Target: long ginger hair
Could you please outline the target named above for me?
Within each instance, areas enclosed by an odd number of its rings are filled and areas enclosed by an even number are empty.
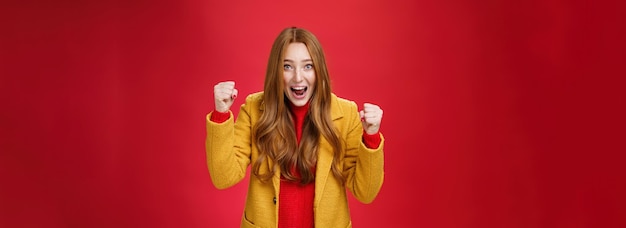
[[[266,73],[262,106],[264,110],[258,122],[253,129],[253,136],[256,140],[259,156],[253,163],[252,170],[253,174],[263,181],[270,179],[275,174],[276,166],[280,166],[280,172],[285,179],[303,184],[312,183],[315,178],[312,168],[316,165],[318,152],[320,148],[321,137],[325,138],[333,148],[333,161],[331,168],[333,174],[340,182],[344,182],[344,178],[340,169],[340,162],[342,155],[342,142],[337,130],[332,123],[331,114],[331,93],[329,76],[322,47],[316,37],[308,31],[300,28],[291,27],[283,30],[275,40],[271,50]],[[293,114],[289,110],[289,101],[286,96],[283,80],[283,64],[286,47],[291,43],[301,42],[305,44],[312,59],[316,80],[314,90],[309,102],[309,110],[304,120],[301,140],[298,146],[293,118]],[[274,162],[274,167],[269,167],[269,172],[261,173],[259,169],[268,158]],[[300,175],[295,175],[295,168]]]

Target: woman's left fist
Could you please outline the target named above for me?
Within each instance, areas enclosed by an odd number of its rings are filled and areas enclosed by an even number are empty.
[[[380,107],[374,104],[364,103],[363,108],[364,109],[359,112],[364,131],[368,134],[371,135],[378,133],[380,128],[381,120],[382,122],[383,111]]]

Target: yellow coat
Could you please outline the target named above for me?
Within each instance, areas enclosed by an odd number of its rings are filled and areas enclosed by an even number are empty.
[[[349,189],[355,198],[364,203],[371,203],[378,193],[383,183],[383,168],[384,160],[383,155],[384,137],[378,149],[368,149],[362,142],[363,130],[358,112],[357,106],[354,102],[339,98],[332,94],[331,116],[340,136],[345,140],[342,167],[346,182],[344,186],[335,178],[330,169],[333,157],[332,147],[322,136],[320,149],[318,156],[315,179],[314,220],[316,227],[351,227],[351,222],[345,188]],[[258,120],[262,112],[261,102],[263,95],[259,92],[248,96],[241,108],[235,123],[232,112],[230,118],[221,124],[210,121],[211,112],[206,117],[206,125],[207,131],[206,146],[207,164],[212,181],[216,188],[223,189],[233,186],[244,178],[248,165],[258,157],[258,151],[254,140],[251,136],[251,130]],[[262,183],[256,176],[251,175],[246,203],[240,227],[277,227],[280,184],[280,170],[276,170],[271,182]],[[272,160],[261,166],[261,173],[272,165]]]

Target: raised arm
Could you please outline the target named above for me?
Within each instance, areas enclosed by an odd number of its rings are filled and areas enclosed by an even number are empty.
[[[232,186],[242,180],[246,174],[246,169],[250,162],[250,117],[243,104],[235,125],[233,113],[230,110],[238,91],[234,88],[235,82],[221,82],[214,86],[215,110],[206,116],[206,128],[207,132],[206,141],[206,150],[207,164],[212,181],[216,188],[223,189]]]

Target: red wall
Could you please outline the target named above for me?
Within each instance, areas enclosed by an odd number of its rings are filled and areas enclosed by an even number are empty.
[[[0,132],[0,227],[237,227],[242,213],[247,181],[225,191],[213,188],[204,160],[204,117],[212,108],[212,87],[217,81],[236,80],[241,95],[261,90],[266,63],[272,41],[281,29],[290,26],[305,27],[316,34],[325,48],[336,94],[359,102],[373,102],[385,109],[382,130],[386,138],[386,180],[377,200],[366,206],[350,198],[354,227],[626,227],[625,112],[624,78],[626,57],[626,6],[623,1],[327,1],[323,2],[283,1],[270,5],[264,1],[248,1],[253,5],[230,1],[119,1],[107,4],[100,1],[36,1],[4,2],[0,8]]]

